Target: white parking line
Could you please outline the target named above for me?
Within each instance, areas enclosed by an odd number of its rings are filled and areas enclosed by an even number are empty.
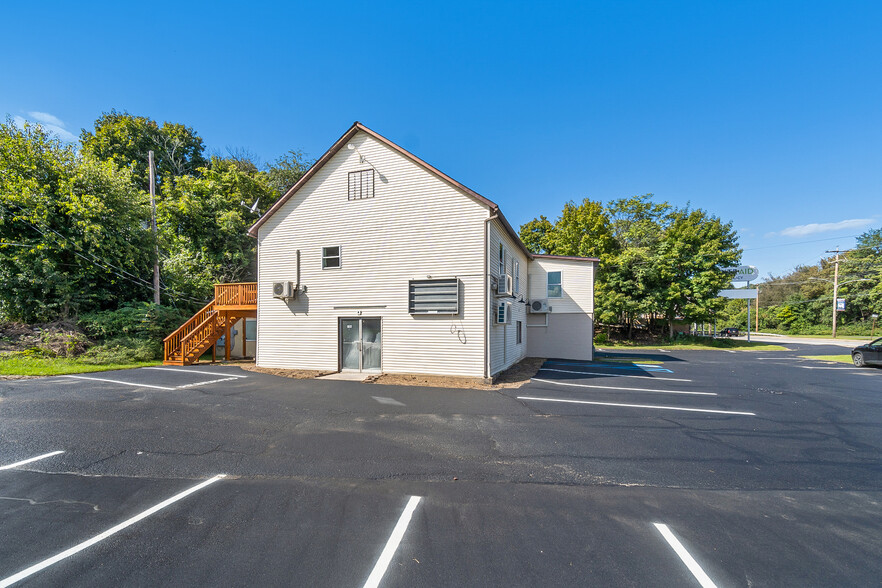
[[[617,374],[602,372],[589,372],[569,370],[565,370],[553,368],[543,368],[538,371],[547,371],[578,374],[593,375],[616,377],[641,378],[646,378],[656,380],[674,381],[691,382],[691,379],[668,378],[645,375],[635,375]]]
[[[108,379],[71,375],[66,375],[62,377],[105,382],[113,383],[137,387],[142,387],[165,390],[175,390],[176,388],[172,387],[158,386],[156,385],[142,384]]]
[[[55,451],[34,457],[10,464],[4,466],[0,466],[0,470],[12,469],[13,468],[46,458],[64,453],[64,451],[58,450],[60,451]]]
[[[532,378],[532,381],[541,382],[565,386],[600,389],[604,389],[637,392],[676,394],[712,396],[717,396],[717,393],[688,391],[656,389],[634,388],[619,387],[581,384],[556,381],[537,378]]]
[[[246,378],[249,376],[241,375],[228,374],[220,372],[214,372],[202,371],[186,369],[170,368],[156,367],[146,367],[141,369],[157,370],[177,372],[184,373],[194,373],[208,375],[214,375],[227,376],[233,378]]]
[[[176,389],[182,389],[194,387],[211,384],[223,382],[236,380],[236,377],[230,377],[207,381],[199,382],[178,386],[177,385]]]
[[[93,545],[142,520],[176,502],[224,478],[225,474],[220,474],[186,490],[160,503],[90,539],[74,546],[54,556],[40,562],[0,581],[0,588],[5,588],[26,578]]]
[[[422,497],[418,496],[411,496],[380,556],[363,588],[377,588],[388,567],[390,562],[400,543],[412,517],[413,513],[420,501]]]
[[[397,406],[405,406],[405,404],[392,398],[388,397],[384,397],[372,396],[374,400],[381,404]]]
[[[517,399],[526,400],[552,402],[594,405],[624,407],[642,408],[703,413],[755,416],[757,414],[750,412],[729,411],[723,410],[705,409],[666,406],[656,405],[648,405],[617,403],[589,401],[568,399],[541,398],[537,397],[518,396]]]
[[[653,524],[698,581],[703,588],[716,588],[715,583],[711,580],[692,556],[688,552],[678,539],[670,530],[666,524],[660,523],[653,523]]]

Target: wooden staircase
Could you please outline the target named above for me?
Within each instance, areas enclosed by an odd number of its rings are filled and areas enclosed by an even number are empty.
[[[226,341],[230,341],[230,329],[235,323],[244,318],[255,318],[257,309],[257,284],[253,283],[215,284],[215,298],[164,340],[164,365],[192,365],[223,336],[226,335]],[[225,359],[230,360],[230,345],[225,345]]]

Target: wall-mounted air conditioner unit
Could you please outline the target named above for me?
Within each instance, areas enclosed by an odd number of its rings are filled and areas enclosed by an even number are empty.
[[[513,279],[511,275],[507,274],[499,276],[496,286],[496,294],[499,296],[506,296],[511,297],[514,295],[513,288]]]
[[[495,324],[509,324],[511,321],[511,303],[507,302],[499,302],[496,307],[496,311]]]
[[[273,297],[280,299],[290,299],[295,297],[296,291],[293,282],[289,281],[273,282]]]
[[[551,311],[548,305],[547,300],[543,299],[533,300],[530,302],[529,309],[531,313],[547,313]]]

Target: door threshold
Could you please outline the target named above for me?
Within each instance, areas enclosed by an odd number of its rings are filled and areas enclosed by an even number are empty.
[[[336,372],[328,375],[320,376],[315,379],[323,379],[345,381],[357,381],[362,382],[370,376],[375,375],[375,373],[369,372]]]

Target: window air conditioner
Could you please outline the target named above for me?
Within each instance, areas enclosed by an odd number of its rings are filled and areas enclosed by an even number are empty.
[[[511,303],[507,302],[498,302],[496,309],[496,324],[509,324],[511,320]]]
[[[541,299],[539,300],[531,300],[529,307],[531,313],[548,313],[550,310],[546,299]]]
[[[511,297],[514,295],[513,288],[513,279],[511,275],[507,274],[502,274],[497,281],[496,292],[498,296],[506,296]]]
[[[286,299],[294,298],[295,293],[292,281],[285,281],[281,282],[273,282],[273,298]]]

